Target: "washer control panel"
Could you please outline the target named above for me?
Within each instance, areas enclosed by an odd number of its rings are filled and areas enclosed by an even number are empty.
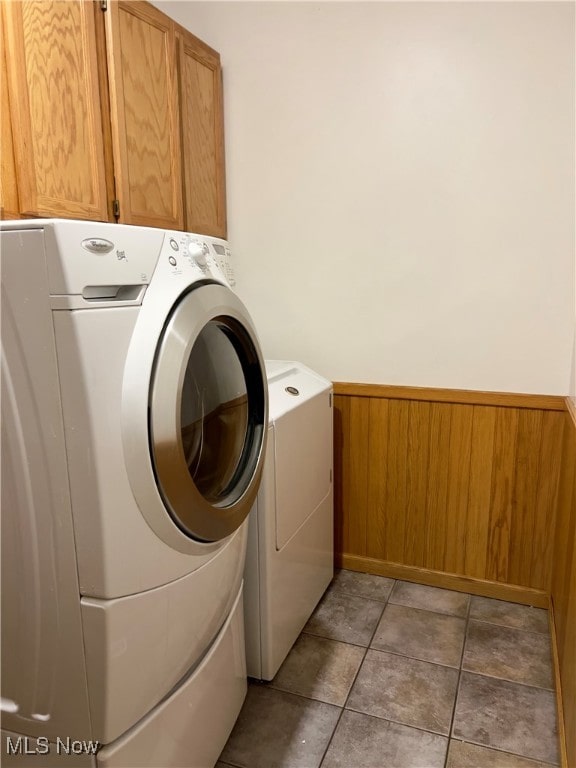
[[[227,243],[223,242],[213,242],[212,244],[215,252],[217,261],[230,286],[235,286],[235,280],[233,268],[232,269],[231,253]]]
[[[223,280],[232,286],[235,282],[231,262],[230,250],[226,241],[206,236],[180,232],[168,232],[166,236],[161,261],[168,264],[170,272],[175,275],[186,273],[190,276],[190,269],[196,278],[204,276]]]

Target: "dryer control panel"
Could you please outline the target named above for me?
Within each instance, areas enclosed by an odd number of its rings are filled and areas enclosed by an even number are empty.
[[[174,232],[167,234],[168,249],[164,248],[167,255],[168,262],[175,272],[180,274],[182,269],[191,268],[207,276],[223,278],[228,285],[233,286],[235,282],[231,261],[231,254],[227,241],[188,233]]]

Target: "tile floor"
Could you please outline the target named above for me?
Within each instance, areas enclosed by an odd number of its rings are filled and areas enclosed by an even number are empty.
[[[545,610],[349,571],[339,571],[272,683],[250,682],[246,702],[216,768],[474,768],[536,768],[558,764],[556,717],[547,615]]]

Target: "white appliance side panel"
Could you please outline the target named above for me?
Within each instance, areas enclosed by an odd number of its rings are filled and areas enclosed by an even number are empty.
[[[213,768],[227,740],[242,706],[247,691],[243,619],[242,591],[240,591],[229,618],[208,654],[199,667],[177,690],[125,735],[99,752],[97,760],[98,768],[179,768],[186,766],[197,768]]]
[[[2,281],[1,285],[2,327],[2,418],[2,695],[5,700],[1,722],[6,729],[31,736],[89,738],[90,725],[74,541],[54,335],[50,311],[42,230],[2,233]]]
[[[82,599],[87,668],[94,738],[106,744],[119,737],[155,706],[193,667],[213,641],[224,623],[236,599],[242,582],[248,525],[246,520],[223,549],[203,567],[176,581],[145,593],[111,600]]]
[[[262,679],[271,681],[333,578],[333,495],[331,487],[328,494],[318,507],[281,551],[277,551],[274,545],[273,520],[264,514],[259,519],[261,536],[266,542],[260,553],[262,578],[261,587],[262,592],[261,609]]]
[[[244,608],[246,655],[248,672],[250,676],[261,679],[261,639],[260,635],[261,617],[261,591],[260,587],[261,579],[259,560],[258,520],[258,508],[259,498],[258,496],[249,515],[248,539],[244,577]],[[273,470],[273,462],[265,462],[261,484],[274,488],[273,483],[268,483],[267,474]],[[267,452],[270,451],[271,440],[269,427],[269,438]]]
[[[333,458],[332,419],[333,418],[329,392],[325,391],[312,398],[299,402],[298,397],[294,397],[294,407],[274,422],[276,481],[276,548],[281,550],[330,490]]]
[[[121,409],[124,366],[139,309],[135,307],[54,312],[69,471],[81,593],[92,597],[112,598],[148,590],[181,577],[207,562],[220,545],[197,545],[202,554],[190,555],[176,551],[163,542],[148,525],[135,502],[125,468],[121,428]],[[159,514],[168,515],[158,495]]]
[[[43,736],[39,740],[32,737],[27,737],[13,732],[2,730],[0,734],[1,743],[0,756],[0,764],[5,768],[97,768],[96,758],[92,751],[97,749],[97,745],[89,740],[79,740],[62,737],[59,741],[49,742]]]

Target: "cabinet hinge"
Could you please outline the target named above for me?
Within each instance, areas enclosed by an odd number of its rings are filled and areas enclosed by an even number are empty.
[[[332,408],[332,393],[330,393],[329,396],[329,407]]]
[[[120,202],[117,198],[112,201],[112,209],[113,215],[117,220],[120,216]]]
[[[100,9],[103,11],[107,11],[108,9],[108,0],[100,0]]]

